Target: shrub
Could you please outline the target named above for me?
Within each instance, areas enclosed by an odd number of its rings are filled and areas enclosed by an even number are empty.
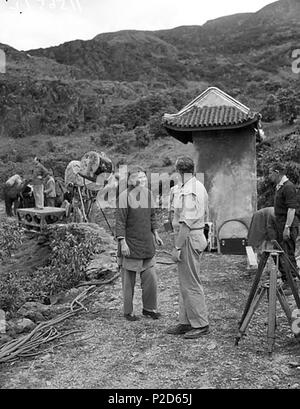
[[[8,257],[11,257],[12,251],[18,248],[18,246],[22,243],[24,236],[24,230],[20,228],[15,220],[8,219],[0,222],[0,260],[3,260]]]
[[[73,223],[66,225],[48,227],[48,237],[50,241],[50,247],[51,251],[47,266],[38,269],[34,274],[32,278],[32,291],[34,295],[42,297],[53,294],[71,288],[76,285],[85,278],[85,269],[92,256],[97,253],[103,251],[103,242],[97,233],[96,235],[91,228],[84,228],[80,225]]]
[[[54,152],[56,151],[56,147],[52,140],[48,140],[46,144],[47,148],[48,151],[50,152]]]
[[[262,118],[265,122],[271,122],[277,119],[277,110],[276,105],[271,104],[267,104],[269,105],[264,106],[260,112],[261,112]]]
[[[0,309],[3,309],[5,311],[15,312],[19,308],[21,307],[26,300],[26,295],[21,281],[18,273],[2,273],[0,277]]]
[[[171,166],[173,163],[171,159],[167,156],[166,155],[163,159],[162,165],[165,167]]]
[[[15,312],[25,301],[34,300],[43,302],[47,298],[52,295],[71,288],[75,286],[82,280],[86,280],[85,273],[86,267],[96,253],[100,253],[109,248],[111,238],[105,231],[97,226],[86,224],[79,224],[71,223],[66,225],[53,225],[48,227],[45,233],[48,241],[49,250],[43,266],[35,269],[31,265],[30,269],[26,268],[21,268],[17,265],[14,272],[11,272],[11,267],[5,271],[4,269],[0,269],[0,308],[9,311]]]
[[[271,139],[268,143],[263,142],[258,146],[257,153],[257,172],[259,177],[258,190],[258,206],[259,208],[273,205],[274,197],[274,186],[269,177],[269,168],[276,162],[281,162],[286,167],[287,175],[294,184],[299,185],[300,183],[300,135],[295,134],[288,136],[283,136]]]
[[[162,114],[158,113],[158,114],[152,116],[149,121],[149,130],[151,135],[153,139],[157,139],[159,138],[168,136],[168,134],[166,130],[162,125]]]
[[[149,145],[150,141],[150,137],[145,128],[143,127],[136,127],[134,131],[137,146],[141,147],[145,147]]]

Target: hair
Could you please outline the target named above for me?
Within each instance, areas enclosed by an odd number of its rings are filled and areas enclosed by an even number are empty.
[[[176,171],[183,174],[192,173],[194,173],[195,166],[192,158],[187,156],[182,156],[177,159],[175,165]]]
[[[137,173],[142,172],[146,174],[146,173],[145,169],[140,166],[131,166],[133,167],[129,167],[128,174],[128,179],[129,179],[131,175]]]
[[[280,174],[285,174],[286,172],[286,167],[281,163],[279,162],[272,165],[270,170]]]

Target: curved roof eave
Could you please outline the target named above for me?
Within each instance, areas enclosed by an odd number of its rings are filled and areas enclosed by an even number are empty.
[[[258,121],[259,117],[256,117],[250,120],[239,124],[227,125],[205,126],[207,127],[179,127],[171,125],[164,123],[163,125],[165,128],[179,132],[191,132],[198,131],[202,132],[216,130],[223,130],[236,129],[246,127]]]

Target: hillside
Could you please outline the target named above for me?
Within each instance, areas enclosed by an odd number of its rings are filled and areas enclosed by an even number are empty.
[[[251,81],[262,83],[267,81],[278,82],[295,79],[291,71],[291,49],[299,47],[300,19],[300,2],[295,0],[281,0],[265,7],[256,13],[237,14],[216,19],[208,22],[202,26],[188,26],[178,27],[171,30],[149,31],[124,31],[101,34],[88,41],[74,41],[45,49],[29,50],[30,54],[51,58],[60,63],[79,67],[88,78],[124,81],[143,81],[150,85],[156,82],[166,85],[176,85],[191,81],[201,81],[216,82],[226,90]]]
[[[18,51],[6,45],[0,45],[7,57],[7,69],[5,74],[0,74],[0,137],[21,138],[37,135],[70,136],[76,133],[82,134],[95,132],[99,144],[120,145],[125,140],[135,143],[135,129],[141,127],[151,138],[165,135],[159,124],[162,114],[176,112],[208,86],[217,86],[253,109],[259,111],[265,106],[268,96],[284,90],[291,92],[299,91],[299,77],[292,72],[291,50],[300,47],[300,2],[295,0],[281,0],[267,6],[255,13],[236,14],[209,21],[201,26],[182,26],[170,30],[144,31],[131,30],[100,34],[88,41],[78,40],[45,49]]]

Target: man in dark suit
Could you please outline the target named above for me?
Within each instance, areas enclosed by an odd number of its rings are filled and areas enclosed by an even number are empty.
[[[124,302],[124,317],[130,321],[134,321],[139,318],[133,314],[133,300],[136,277],[139,273],[141,278],[143,309],[142,314],[157,320],[161,315],[157,310],[157,281],[155,269],[155,244],[162,245],[162,241],[158,234],[158,226],[152,194],[147,187],[148,182],[145,171],[139,167],[132,167],[128,173],[128,188],[120,194],[116,211],[116,236],[119,242],[119,253],[120,263],[122,267],[122,282]]]
[[[270,177],[273,182],[276,183],[276,187],[274,201],[275,218],[277,230],[277,241],[285,252],[294,268],[291,271],[294,276],[297,276],[298,267],[295,257],[296,242],[299,231],[299,220],[296,211],[298,207],[296,187],[286,176],[286,168],[280,163],[273,165],[270,171]],[[287,281],[286,270],[290,267],[286,265],[281,257],[279,267],[282,275],[282,279],[284,282],[284,288],[287,288]]]

